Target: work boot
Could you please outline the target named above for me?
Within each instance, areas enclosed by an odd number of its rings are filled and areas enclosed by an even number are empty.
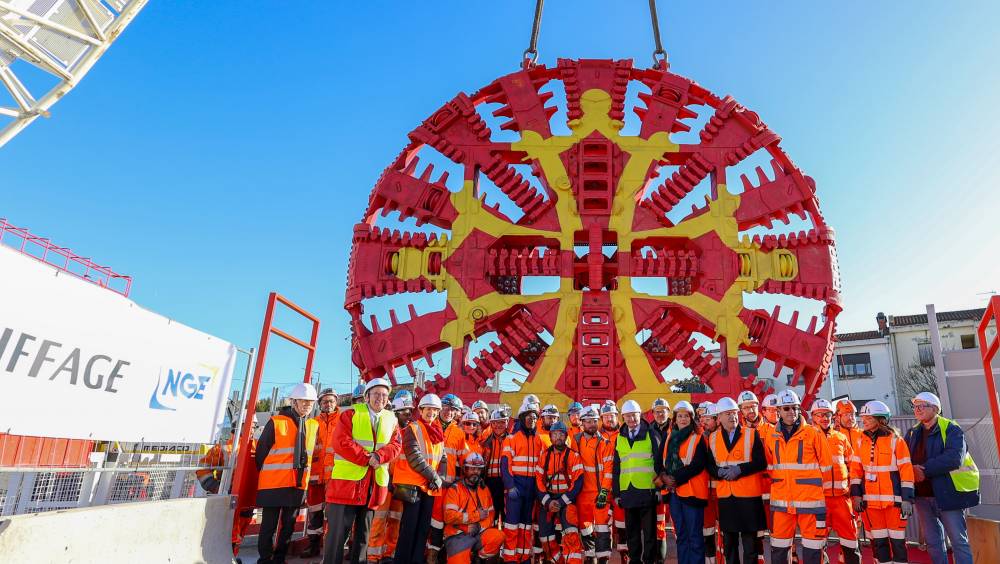
[[[308,535],[309,544],[308,548],[301,553],[299,557],[305,558],[318,557],[321,553],[321,544],[322,540],[320,535],[312,534],[314,535]]]

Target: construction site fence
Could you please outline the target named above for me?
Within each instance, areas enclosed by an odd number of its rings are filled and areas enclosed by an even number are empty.
[[[202,487],[197,477],[198,471],[215,471],[219,477],[232,470],[232,466],[206,466],[202,460],[213,444],[156,444],[105,442],[94,442],[94,448],[82,464],[74,466],[0,466],[0,516],[5,516],[124,503],[203,497],[209,495]],[[0,441],[0,460],[9,460],[12,456],[3,456],[9,441]]]

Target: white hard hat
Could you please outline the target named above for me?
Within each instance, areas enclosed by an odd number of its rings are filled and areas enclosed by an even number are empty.
[[[741,405],[745,403],[754,403],[759,404],[759,400],[754,392],[749,390],[743,390],[738,396],[736,402]]]
[[[376,387],[385,387],[387,392],[391,392],[391,385],[389,381],[383,378],[374,378],[366,383],[364,390],[365,395],[372,389]]]
[[[770,408],[777,408],[778,404],[777,394],[772,393],[765,396],[762,403],[763,407]]]
[[[412,396],[406,395],[402,395],[404,396],[399,396],[392,400],[392,411],[399,411],[413,408]]]
[[[876,416],[887,417],[891,417],[891,411],[888,405],[881,401],[875,400],[867,402],[862,408],[861,413],[862,417],[866,415],[876,417]]]
[[[621,412],[622,415],[633,413],[642,413],[641,407],[637,401],[631,400],[627,400],[623,405]]]
[[[589,406],[580,411],[580,417],[581,421],[586,420],[598,420],[599,416],[597,409],[593,406]]]
[[[481,400],[477,400],[472,404],[471,409],[475,411],[475,410],[482,409],[489,409],[488,405],[485,401]]]
[[[797,393],[791,389],[786,389],[778,394],[778,406],[796,406],[801,405],[801,401]]]
[[[810,409],[810,415],[819,411],[826,411],[833,412],[833,407],[830,401],[822,398],[818,398],[814,400],[814,401]]]
[[[479,424],[480,420],[478,415],[472,411],[469,411],[462,416],[461,421],[463,423],[467,421],[472,422]]]
[[[530,398],[525,398],[525,400],[520,407],[518,413],[518,417],[527,413],[535,412],[537,415],[540,410],[538,402],[534,402],[526,401]]]
[[[294,385],[288,396],[289,399],[307,400],[316,401],[319,399],[315,388],[312,384],[304,383],[299,383]]]
[[[652,410],[654,411],[660,408],[665,409],[670,409],[670,405],[668,401],[664,398],[657,398],[652,404]]]
[[[505,413],[500,409],[496,409],[491,412],[489,420],[490,422],[499,421],[504,421],[508,419]]]
[[[727,397],[722,397],[719,401],[715,403],[716,414],[719,414],[730,411],[735,411],[739,409],[739,407],[735,401],[731,398]]]
[[[601,415],[610,414],[618,414],[618,409],[614,402],[607,402],[601,406],[600,411]]]
[[[936,406],[939,409],[941,409],[941,402],[938,396],[930,392],[919,392],[911,401],[911,404],[920,401]]]
[[[418,406],[419,408],[430,407],[440,409],[442,408],[442,404],[440,398],[436,394],[430,393],[422,396],[419,402]]]
[[[691,403],[685,400],[681,400],[675,405],[674,410],[675,413],[679,411],[688,411],[692,416],[695,412],[693,407]]]
[[[559,411],[557,406],[553,404],[548,404],[542,409],[541,414],[543,416],[552,416],[559,417]]]

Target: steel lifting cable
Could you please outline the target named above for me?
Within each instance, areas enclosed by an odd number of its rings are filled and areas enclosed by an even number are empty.
[[[544,5],[544,0],[536,0],[533,24],[528,48],[523,52],[522,65],[523,68],[529,68],[537,62],[538,56],[537,45],[540,29],[542,13]]]
[[[649,8],[655,47],[653,54],[654,66],[659,66],[667,63],[667,54],[662,45],[655,0],[648,0]]]

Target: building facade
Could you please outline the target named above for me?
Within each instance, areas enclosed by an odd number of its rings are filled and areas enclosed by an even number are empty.
[[[872,330],[837,334],[833,363],[827,379],[822,386],[819,397],[832,398],[848,395],[859,408],[872,399],[883,401],[893,408],[894,413],[911,413],[909,401],[925,381],[932,382],[935,377],[934,349],[927,314],[888,316],[881,312],[876,315],[876,328]],[[936,312],[942,351],[946,353],[954,351],[973,351],[978,355],[976,329],[985,309]],[[757,368],[755,355],[741,351],[739,359],[742,376],[756,375],[758,380],[764,380],[776,390],[791,388],[802,394],[805,385],[791,385],[792,371],[786,368],[776,375],[774,363],[766,360]],[[718,357],[718,351],[712,351],[713,356]]]

